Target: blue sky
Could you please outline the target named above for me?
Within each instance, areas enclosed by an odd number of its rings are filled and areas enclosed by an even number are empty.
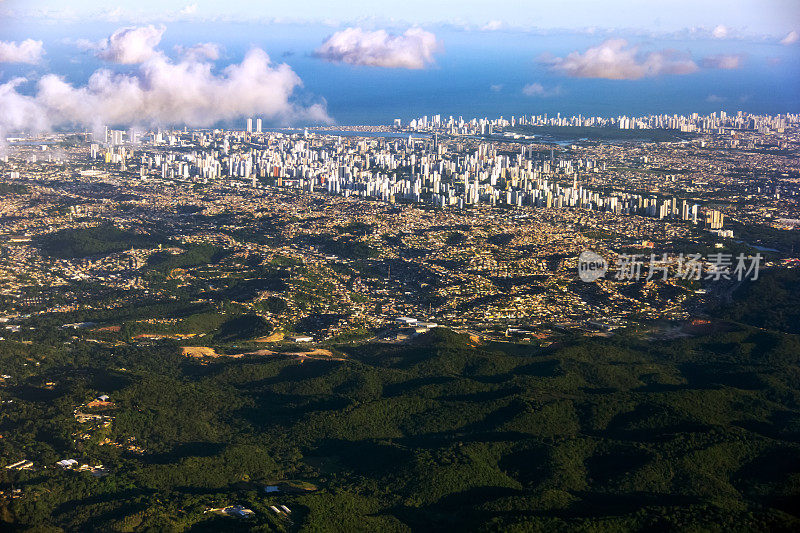
[[[108,19],[140,21],[162,19],[205,20],[226,19],[231,20],[280,19],[297,21],[346,23],[366,19],[388,22],[419,24],[445,23],[479,25],[494,21],[511,25],[534,26],[542,28],[634,28],[655,31],[674,31],[684,28],[725,26],[753,34],[784,34],[796,28],[800,17],[800,2],[792,0],[608,0],[601,2],[594,0],[531,1],[499,0],[488,2],[481,0],[438,1],[422,0],[386,1],[354,0],[338,2],[327,0],[297,1],[274,1],[230,0],[225,2],[202,0],[165,1],[149,0],[102,2],[87,0],[54,1],[50,0],[2,0],[3,9],[16,15],[37,19],[76,19],[89,22],[93,19]]]
[[[796,29],[800,21],[800,3],[795,0],[625,0],[554,0],[542,1],[496,0],[489,2],[482,0],[414,0],[392,1],[350,0],[346,1],[314,0],[309,1],[195,0],[170,1],[158,0],[118,0],[114,2],[101,2],[94,0],[2,0],[0,4],[4,10],[17,16],[43,20],[79,20],[87,22],[97,19],[125,21],[162,20],[212,20],[223,19],[244,21],[278,19],[295,21],[345,23],[369,19],[381,22],[420,24],[444,23],[478,25],[496,21],[509,25],[545,28],[632,28],[668,32],[684,28],[725,26],[745,33],[781,35]]]

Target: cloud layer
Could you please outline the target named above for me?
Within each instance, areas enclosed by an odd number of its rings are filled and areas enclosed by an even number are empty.
[[[192,127],[205,127],[246,116],[260,116],[268,120],[286,123],[297,121],[330,122],[324,104],[300,105],[294,102],[293,95],[303,82],[287,64],[273,64],[265,51],[256,48],[249,51],[240,63],[230,65],[217,74],[207,59],[209,54],[187,54],[180,61],[172,61],[160,52],[155,52],[132,74],[121,74],[105,68],[94,71],[85,86],[75,87],[57,75],[49,74],[38,80],[33,94],[23,94],[18,90],[27,80],[17,78],[0,86],[0,130],[45,130],[62,126],[83,126],[98,131],[102,125],[132,126],[185,125]],[[133,56],[125,46],[116,46],[117,58],[132,60]],[[132,44],[134,50],[143,50],[139,44]]]
[[[629,46],[625,39],[609,39],[597,46],[588,49],[583,53],[573,52],[565,57],[541,57],[542,61],[550,66],[553,71],[572,77],[583,78],[598,78],[624,80],[631,80],[668,74],[677,75],[688,74],[697,71],[698,67],[690,57],[673,50],[662,50],[640,55],[636,46]]]
[[[709,56],[702,59],[701,64],[704,68],[723,69],[727,70],[740,68],[744,59],[743,55],[739,54],[728,55],[724,54],[720,54],[718,55]]]
[[[418,28],[409,29],[401,35],[390,34],[383,30],[371,31],[351,27],[335,33],[326,39],[320,47],[314,52],[314,56],[333,62],[341,62],[351,64],[391,68],[422,69],[434,62],[434,53],[439,50],[439,44],[434,34]]]
[[[28,39],[18,43],[11,41],[0,41],[0,63],[26,63],[33,64],[37,63],[41,60],[44,53],[42,41],[37,41],[32,39]]]

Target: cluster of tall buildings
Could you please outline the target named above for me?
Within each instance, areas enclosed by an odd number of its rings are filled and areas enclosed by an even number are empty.
[[[139,143],[142,132],[135,128],[131,128],[126,131],[111,129],[105,125],[102,141],[94,136],[92,137],[106,145],[115,146],[120,146],[126,143],[135,144]]]
[[[722,112],[705,115],[694,113],[689,115],[665,114],[630,117],[625,115],[607,118],[601,117],[585,117],[581,115],[566,117],[559,113],[552,117],[547,114],[534,115],[512,116],[508,119],[501,117],[495,119],[483,118],[475,118],[465,121],[463,117],[452,117],[444,118],[440,115],[418,117],[410,121],[409,129],[416,131],[444,131],[453,135],[490,134],[506,128],[520,126],[546,126],[614,128],[626,130],[645,129],[657,129],[678,130],[682,132],[698,132],[723,134],[738,130],[748,130],[766,133],[773,131],[782,133],[787,126],[800,123],[800,114],[756,115],[740,111],[733,115]]]
[[[255,131],[252,125],[254,125],[253,118],[247,118],[246,129],[247,133],[251,133],[262,134],[262,118],[255,118]]]
[[[191,133],[191,151],[142,150],[134,157],[122,146],[108,146],[101,155],[97,144],[92,144],[91,156],[113,163],[120,162],[123,167],[134,159],[142,177],[158,175],[163,179],[177,179],[204,182],[227,179],[230,185],[261,187],[266,183],[309,191],[325,191],[331,194],[371,198],[389,202],[408,202],[458,208],[480,204],[550,208],[575,208],[595,210],[620,215],[634,215],[685,220],[719,230],[723,224],[722,214],[701,213],[700,206],[680,199],[625,192],[607,192],[590,185],[586,178],[604,169],[605,165],[591,159],[558,158],[552,150],[549,154],[524,144],[516,154],[498,153],[496,144],[441,143],[436,135],[429,137],[343,139],[337,136],[297,135],[270,133],[255,137],[245,132],[198,131]],[[441,117],[434,117],[433,123],[441,123]],[[571,180],[571,186],[562,185]]]

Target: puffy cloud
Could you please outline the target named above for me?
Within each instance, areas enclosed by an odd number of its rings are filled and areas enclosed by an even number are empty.
[[[781,44],[786,45],[790,45],[796,43],[800,38],[800,34],[796,31],[792,30],[780,41]]]
[[[490,90],[493,92],[499,92],[503,89],[504,85],[502,84],[491,84],[490,86]]]
[[[740,67],[745,56],[738,54],[731,55],[721,54],[717,55],[709,56],[702,59],[701,64],[704,68],[723,69],[727,70],[730,69],[736,69]]]
[[[23,78],[15,78],[4,84],[0,84],[0,143],[4,142],[4,131],[26,129],[43,130],[48,128],[47,118],[42,112],[41,107],[33,97],[23,95],[17,92],[17,87],[27,81]]]
[[[99,131],[102,125],[148,126],[163,125],[186,125],[192,127],[206,127],[247,116],[259,115],[267,119],[287,124],[297,121],[330,122],[324,104],[302,105],[295,103],[292,97],[295,89],[303,85],[300,79],[287,64],[274,64],[262,49],[251,49],[240,63],[230,65],[218,74],[212,70],[212,63],[192,58],[173,63],[162,54],[157,54],[139,66],[136,74],[119,74],[107,69],[100,69],[93,73],[85,86],[75,87],[53,73],[39,79],[34,95],[23,95],[16,89],[25,81],[19,78],[0,86],[0,130],[44,130],[61,126],[83,126]]]
[[[559,57],[545,56],[540,59],[550,65],[552,70],[571,77],[628,80],[657,76],[666,74],[681,75],[697,71],[698,67],[691,58],[674,50],[664,50],[652,52],[642,55],[638,54],[638,48],[634,46],[629,47],[625,39],[609,39],[597,46],[588,49],[582,54],[576,51],[563,58]]]
[[[122,28],[116,31],[108,38],[93,45],[84,41],[84,47],[97,49],[97,57],[110,62],[124,64],[137,64],[148,60],[156,54],[155,48],[159,43],[165,30],[165,26],[157,27],[149,25],[147,26]]]
[[[178,45],[174,47],[177,53],[190,60],[201,61],[205,59],[216,60],[220,58],[220,47],[217,43],[200,43],[188,48]]]
[[[180,14],[183,15],[192,15],[196,13],[197,11],[198,6],[195,2],[194,4],[190,4],[185,6],[184,8],[180,10]]]
[[[723,39],[728,36],[729,31],[726,26],[720,24],[713,29],[711,33],[712,37],[719,39]]]
[[[524,95],[534,97],[548,97],[560,95],[562,91],[560,86],[557,86],[550,89],[545,88],[541,83],[536,82],[527,84],[523,87],[522,92]]]
[[[433,54],[439,50],[439,44],[434,34],[418,28],[411,28],[401,35],[388,34],[385,30],[368,31],[352,27],[335,33],[326,39],[320,47],[314,52],[314,56],[333,62],[341,62],[350,64],[394,68],[421,69],[434,62]]]
[[[25,63],[34,64],[40,61],[44,52],[42,41],[38,41],[31,39],[27,39],[19,43],[11,41],[0,41],[0,63]]]

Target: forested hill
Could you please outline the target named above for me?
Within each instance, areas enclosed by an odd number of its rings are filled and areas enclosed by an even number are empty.
[[[621,336],[608,340],[575,339],[545,349],[505,343],[481,344],[469,337],[439,328],[404,345],[375,344],[333,349],[333,357],[317,359],[275,355],[196,359],[179,355],[174,344],[108,346],[79,342],[52,346],[3,342],[1,363],[21,378],[3,383],[0,450],[6,465],[26,458],[34,463],[31,470],[0,469],[2,497],[0,516],[7,530],[129,531],[166,530],[346,531],[595,529],[640,530],[797,530],[800,525],[795,505],[800,494],[800,340],[795,336],[733,325],[713,335],[658,342]],[[65,457],[105,468],[98,475],[55,467]],[[240,503],[255,514],[242,520],[205,510]],[[76,421],[76,411],[109,415],[110,424]],[[109,395],[111,404],[91,410],[86,403],[100,393]],[[304,487],[267,493],[265,486]],[[273,512],[272,505],[287,505],[292,514]]]
[[[723,304],[718,311],[718,315],[762,328],[777,330],[796,334],[800,334],[800,267],[791,269],[769,270],[763,273],[758,283],[742,284],[733,294],[734,304]]]

